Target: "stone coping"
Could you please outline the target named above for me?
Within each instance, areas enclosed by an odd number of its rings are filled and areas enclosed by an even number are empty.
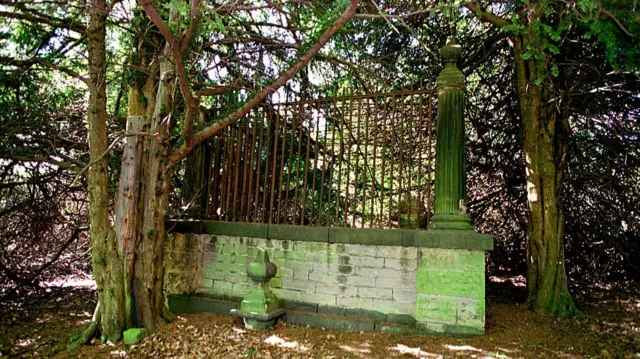
[[[171,232],[235,236],[282,240],[318,242],[341,244],[381,245],[412,247],[439,248],[488,251],[493,249],[493,236],[466,230],[413,230],[328,227],[313,227],[293,225],[283,225],[248,223],[225,222],[206,220],[169,220],[166,224],[167,230]]]

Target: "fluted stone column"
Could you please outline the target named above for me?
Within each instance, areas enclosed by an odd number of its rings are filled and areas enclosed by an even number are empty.
[[[470,220],[466,214],[465,195],[466,176],[465,171],[465,135],[464,112],[465,103],[464,88],[464,74],[457,68],[456,63],[461,54],[460,46],[456,44],[455,40],[451,40],[439,52],[445,67],[437,79],[438,103],[435,191],[435,213],[430,222],[430,229],[450,229],[473,230]]]

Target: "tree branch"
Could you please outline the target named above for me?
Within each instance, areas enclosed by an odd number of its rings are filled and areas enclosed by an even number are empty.
[[[481,21],[488,22],[499,27],[506,26],[512,24],[508,20],[489,12],[482,10],[479,6],[474,0],[464,5],[468,9],[475,14],[480,14],[479,17]]]
[[[193,122],[196,116],[199,103],[199,98],[194,97],[189,87],[184,60],[183,54],[197,26],[198,16],[198,9],[200,5],[200,0],[192,0],[190,24],[187,35],[182,41],[178,41],[170,29],[160,16],[151,3],[147,0],[138,0],[138,4],[142,7],[168,43],[174,57],[176,75],[179,80],[179,86],[186,105],[186,112],[183,130],[183,138],[186,144],[192,143],[193,126]]]
[[[64,73],[70,76],[79,80],[88,85],[88,80],[89,79],[74,71],[56,64],[39,59],[25,60],[18,60],[6,57],[0,57],[0,63],[14,66],[24,68],[29,68],[34,65],[38,65],[56,70]]]
[[[314,44],[303,54],[299,60],[290,67],[276,80],[255,95],[242,106],[231,114],[219,121],[206,127],[195,135],[192,142],[187,142],[179,148],[172,152],[169,157],[170,163],[169,168],[176,164],[190,153],[195,146],[200,143],[211,137],[224,128],[239,120],[254,108],[265,100],[265,98],[275,92],[294,76],[298,71],[307,66],[311,60],[321,49],[355,14],[358,3],[358,0],[351,0],[349,6],[337,20],[323,32]]]

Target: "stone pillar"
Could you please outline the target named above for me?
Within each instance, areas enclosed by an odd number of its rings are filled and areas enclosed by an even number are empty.
[[[464,88],[464,74],[457,68],[456,63],[461,54],[460,46],[456,44],[455,40],[451,40],[440,51],[441,57],[446,66],[437,78],[438,104],[436,155],[435,197],[435,212],[430,222],[430,229],[451,229],[474,230],[466,213],[465,196],[466,177],[465,172],[465,135],[464,112],[465,103]]]

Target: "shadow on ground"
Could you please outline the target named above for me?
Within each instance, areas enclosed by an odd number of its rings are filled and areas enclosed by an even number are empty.
[[[65,338],[71,330],[89,319],[93,308],[95,293],[87,289],[60,288],[41,293],[22,305],[1,306],[0,341],[2,356],[24,356],[43,357],[55,354],[56,358],[79,357],[83,358],[104,357],[146,358],[151,357],[200,358],[452,358],[640,358],[640,292],[625,290],[594,291],[581,295],[581,307],[589,316],[585,318],[559,319],[527,311],[522,303],[526,290],[518,278],[492,278],[488,290],[487,336],[465,339],[388,334],[330,331],[280,323],[271,331],[247,332],[240,321],[233,317],[208,314],[186,315],[147,338],[138,346],[126,348],[121,344],[91,344],[71,353],[63,352]]]

